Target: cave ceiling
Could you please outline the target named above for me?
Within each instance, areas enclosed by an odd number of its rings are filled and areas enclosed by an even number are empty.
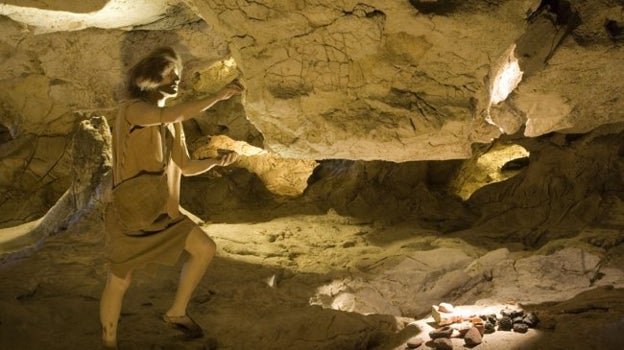
[[[590,0],[580,1],[385,0],[245,1],[241,0],[135,1],[121,0],[49,1],[3,1],[0,7],[4,36],[1,40],[0,97],[3,112],[0,122],[15,137],[21,134],[67,133],[76,111],[108,111],[116,105],[115,89],[123,82],[120,63],[127,56],[137,57],[156,45],[177,43],[184,46],[183,55],[191,58],[186,73],[189,97],[210,92],[200,78],[210,69],[201,62],[231,57],[247,90],[241,101],[245,117],[263,136],[263,147],[284,157],[306,159],[348,159],[397,161],[463,159],[471,157],[474,144],[488,143],[506,134],[534,137],[554,132],[583,134],[601,125],[624,122],[624,99],[620,96],[624,86],[623,1]],[[105,34],[152,30],[151,42],[123,42],[123,34]]]

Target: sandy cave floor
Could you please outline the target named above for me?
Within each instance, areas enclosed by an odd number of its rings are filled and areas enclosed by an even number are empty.
[[[365,315],[349,311],[349,305],[336,306],[344,311],[311,305],[320,287],[366,272],[374,273],[374,267],[390,256],[406,255],[423,248],[424,241],[433,246],[456,246],[460,240],[430,231],[382,226],[376,222],[365,223],[330,212],[323,215],[296,215],[251,222],[206,224],[205,228],[218,244],[218,253],[192,300],[189,312],[207,330],[207,336],[197,340],[185,340],[174,330],[167,328],[159,318],[170,302],[175,289],[179,267],[157,267],[151,272],[138,272],[124,302],[119,333],[121,349],[210,349],[218,345],[218,349],[404,349],[407,338],[418,335],[426,340],[434,325],[428,314],[419,319],[376,313]],[[97,226],[86,223],[68,232],[50,237],[36,254],[0,266],[0,349],[98,349],[100,328],[98,318],[99,297],[105,280],[105,263],[101,252],[103,241]],[[575,310],[562,315],[556,328],[530,329],[528,333],[498,332],[487,335],[477,349],[615,349],[624,343],[624,292],[609,287],[610,294],[605,298],[590,295],[588,301],[581,300]],[[476,307],[485,313],[498,310],[507,302],[516,307],[514,299],[500,300],[486,292],[465,300],[492,300]],[[452,339],[456,349],[466,348],[462,339]],[[541,303],[543,309],[557,303]],[[465,250],[478,251],[466,243]]]

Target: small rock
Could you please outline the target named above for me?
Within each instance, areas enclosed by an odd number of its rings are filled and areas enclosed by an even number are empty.
[[[416,336],[409,339],[406,344],[408,349],[414,349],[419,347],[423,344],[424,340],[421,338]]]
[[[452,334],[453,330],[454,329],[448,326],[446,326],[434,330],[428,333],[432,340],[433,339],[442,338],[450,338]]]
[[[440,306],[434,305],[432,305],[432,316],[436,323],[441,326],[444,325],[448,325],[458,321],[461,320],[461,316],[457,316],[452,314],[454,313],[443,312]]]
[[[529,326],[523,323],[515,323],[513,326],[513,328],[514,332],[523,333],[527,333]]]
[[[530,312],[526,314],[523,319],[523,323],[527,324],[530,328],[536,327],[539,323],[539,320],[536,314]]]
[[[484,323],[480,323],[478,324],[474,324],[474,328],[476,328],[479,332],[481,336],[485,333],[485,325]]]
[[[524,317],[516,317],[512,319],[513,324],[519,323],[523,323]]]
[[[521,318],[524,317],[525,313],[523,310],[512,310],[510,317],[513,319],[519,317]]]
[[[453,346],[452,342],[450,338],[437,338],[432,341],[432,345],[435,349],[442,350],[452,350]]]
[[[443,315],[442,314],[439,310],[439,306],[433,305],[432,306],[432,316],[436,323],[440,324],[443,319]]]
[[[495,328],[495,324],[492,323],[488,321],[488,322],[485,323],[484,328],[484,333],[489,334],[494,333],[496,329]]]
[[[467,321],[466,321],[461,322],[461,323],[453,325],[453,328],[457,330],[459,333],[461,338],[462,337],[467,333],[467,331],[473,327],[473,325],[471,322]]]
[[[450,313],[454,312],[454,307],[452,304],[446,303],[440,303],[439,306],[439,311],[441,312]]]
[[[445,326],[450,325],[454,323],[461,322],[463,318],[461,317],[463,316],[451,316],[441,320],[441,321],[439,324],[439,326]],[[453,315],[451,314],[446,314],[449,315]]]
[[[440,324],[444,319],[445,318],[449,316],[444,312],[440,312],[440,307],[436,305],[431,305],[431,315],[436,322],[436,323]]]
[[[495,314],[491,314],[487,316],[487,321],[493,324],[494,325],[496,325],[498,321],[497,316]]]
[[[523,310],[516,310],[508,308],[507,308],[500,310],[500,314],[504,317],[506,316],[512,318],[512,319],[518,317],[523,317],[525,313]]]
[[[466,345],[469,346],[475,346],[481,343],[482,341],[482,336],[478,329],[474,327],[473,327],[465,334],[464,339]]]
[[[499,323],[499,330],[505,331],[509,331],[512,329],[513,325],[512,319],[510,317],[506,316],[502,317],[498,323]]]
[[[470,320],[473,324],[482,324],[484,321],[479,317],[478,317],[474,316],[476,317],[471,317]]]

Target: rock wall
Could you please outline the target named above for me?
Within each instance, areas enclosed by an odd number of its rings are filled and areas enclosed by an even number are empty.
[[[47,212],[68,188],[77,174],[72,174],[69,147],[80,122],[92,116],[105,116],[111,124],[116,116],[116,108],[123,95],[124,76],[128,68],[156,45],[174,45],[181,51],[187,64],[186,84],[195,87],[192,77],[226,55],[227,49],[222,41],[209,34],[209,30],[203,22],[188,22],[174,25],[180,29],[174,32],[158,30],[129,32],[120,30],[85,29],[81,31],[61,32],[33,35],[29,28],[5,17],[0,17],[0,24],[3,34],[0,43],[2,67],[0,71],[0,122],[3,142],[0,146],[0,227],[6,227],[37,219]],[[253,140],[258,135],[228,112],[237,108],[227,105],[221,111],[227,111],[229,118],[220,124],[238,126],[219,131],[227,134],[227,130],[235,130],[234,135],[238,138]],[[186,99],[196,93],[207,93],[227,81],[214,81],[212,85],[202,85],[203,91],[190,88]],[[211,111],[213,119],[219,120],[219,109]],[[201,46],[190,45],[201,41]]]
[[[267,147],[283,155],[302,158],[379,159],[401,162],[412,160],[470,158],[473,142],[489,142],[502,132],[513,133],[526,124],[525,135],[536,136],[555,131],[585,132],[602,124],[624,120],[620,99],[612,97],[621,86],[622,50],[602,24],[605,18],[622,21],[621,6],[614,3],[551,1],[488,2],[474,1],[452,2],[444,1],[316,1],[312,2],[242,1],[197,0],[192,2],[202,17],[228,38],[249,88],[245,104],[248,117],[264,135]],[[511,47],[519,60],[524,78],[509,100],[492,105],[492,85],[504,66],[499,66]]]
[[[486,186],[476,191],[468,201],[468,205],[480,211],[480,218],[472,229],[492,233],[492,239],[522,240],[527,246],[540,246],[554,239],[572,236],[588,226],[605,227],[617,231],[624,227],[622,212],[624,201],[624,124],[604,126],[586,134],[572,135],[553,134],[535,139],[525,140],[520,143],[530,152],[528,166],[516,176],[506,181]]]
[[[618,97],[624,83],[622,69],[622,5],[614,1],[426,1],[260,1],[191,0],[154,2],[141,9],[142,2],[89,2],[74,8],[68,2],[25,4],[22,10],[13,2],[0,6],[2,35],[0,39],[0,127],[2,163],[0,182],[0,225],[7,226],[37,218],[47,211],[69,186],[71,175],[67,146],[80,121],[95,114],[114,120],[126,69],[157,45],[174,45],[185,60],[181,100],[211,93],[238,76],[247,87],[244,95],[209,111],[206,115],[185,125],[192,143],[222,134],[271,152],[271,156],[298,159],[307,164],[324,163],[309,182],[308,201],[333,198],[332,205],[354,214],[402,208],[395,213],[416,212],[421,218],[450,216],[444,209],[451,202],[458,229],[471,221],[472,213],[451,196],[431,194],[457,171],[457,159],[472,159],[475,149],[507,134],[519,142],[532,144],[531,137],[589,132],[601,126],[624,122],[622,99]],[[528,171],[509,183],[540,187],[540,179],[573,162],[577,173],[587,163],[579,158],[586,147],[595,159],[613,165],[613,154],[602,147],[594,148],[594,138],[578,148],[534,147]],[[478,214],[483,206],[485,222],[498,202],[508,201],[507,207],[519,207],[526,198],[506,188],[507,184],[493,187],[500,194],[477,194],[469,203]],[[578,200],[594,209],[597,204],[583,190],[565,199],[558,198],[566,192],[548,190],[549,185],[535,190],[541,201],[563,200],[563,212]],[[120,22],[105,25],[94,20],[105,9],[145,14],[130,25]],[[59,27],[59,9],[82,16],[75,26]],[[493,92],[504,79],[510,80],[509,96],[493,99]],[[595,178],[567,174],[556,188]],[[604,127],[600,132],[617,148],[618,128]],[[22,19],[27,11],[37,11],[40,21],[34,24]],[[375,207],[380,191],[388,195],[383,210]],[[453,159],[445,166],[411,162]],[[510,64],[517,64],[520,76],[506,77]],[[534,167],[537,157],[552,165],[538,171]],[[421,175],[433,168],[440,180]],[[612,174],[617,167],[601,166],[602,171]],[[297,180],[296,194],[301,192],[303,174]],[[271,186],[289,192],[280,182]],[[275,174],[283,174],[289,168],[280,168]],[[335,191],[319,188],[324,183]],[[317,177],[325,172],[331,180]],[[582,205],[577,211],[586,215]]]

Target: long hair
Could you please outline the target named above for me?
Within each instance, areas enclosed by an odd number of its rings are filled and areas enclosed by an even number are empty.
[[[140,98],[146,95],[149,91],[158,87],[163,80],[163,77],[172,69],[177,69],[179,75],[182,70],[182,62],[180,57],[176,51],[170,47],[162,47],[153,51],[133,66],[129,72],[127,84],[127,93],[130,98]]]

